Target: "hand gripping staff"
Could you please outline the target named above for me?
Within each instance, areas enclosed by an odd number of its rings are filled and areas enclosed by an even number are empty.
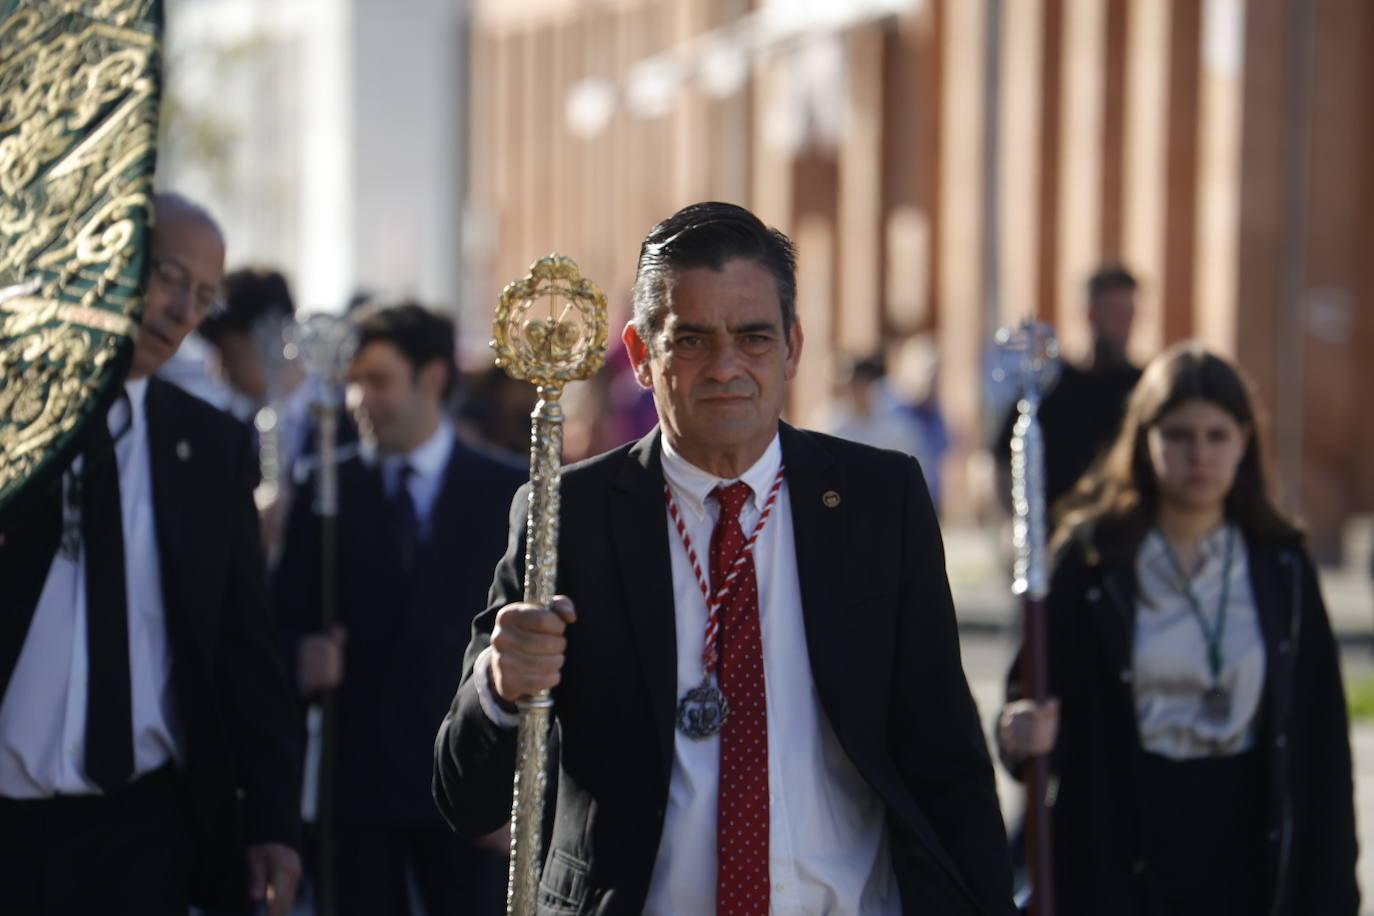
[[[531,417],[530,487],[528,504],[524,601],[547,608],[554,596],[558,543],[563,420],[560,397],[567,382],[589,378],[603,365],[607,340],[607,298],[597,286],[584,278],[574,261],[552,253],[532,264],[527,276],[505,286],[495,318],[492,343],[497,363],[513,378],[536,384],[539,398]],[[547,778],[548,738],[553,703],[548,689],[521,699],[514,781],[507,914],[533,916],[542,863],[542,826]]]
[[[1014,380],[1021,393],[1011,447],[1012,495],[1016,557],[1012,591],[1023,599],[1023,644],[1020,680],[1029,698],[1042,703],[1048,696],[1045,596],[1048,588],[1047,539],[1047,512],[1044,489],[1044,440],[1037,416],[1040,403],[1059,376],[1058,345],[1051,327],[1029,319],[1015,326],[998,330],[996,343],[1015,359]],[[1053,916],[1052,840],[1049,817],[1049,755],[1034,755],[1025,762],[1023,777],[1026,793],[1025,827],[1026,857],[1031,893],[1029,912],[1032,916]]]

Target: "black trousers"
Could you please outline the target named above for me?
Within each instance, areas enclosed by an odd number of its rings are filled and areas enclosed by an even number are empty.
[[[480,849],[442,824],[417,826],[343,823],[336,826],[336,896],[339,916],[414,916],[417,912],[430,916],[484,916],[505,911],[506,858]],[[410,881],[412,875],[422,909],[417,911],[411,908]]]
[[[187,916],[192,835],[176,770],[168,766],[136,780],[112,796],[68,796],[39,800],[0,799],[0,910],[41,916],[86,916],[93,913],[136,913],[148,916]]]
[[[1258,751],[1251,751],[1242,755],[1177,761],[1145,753],[1146,833],[1150,899],[1145,910],[1151,916],[1252,916],[1266,912],[1272,883],[1264,865],[1263,847],[1266,788],[1264,759]]]

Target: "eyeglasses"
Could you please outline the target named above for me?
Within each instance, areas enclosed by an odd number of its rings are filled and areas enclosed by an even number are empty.
[[[219,316],[226,308],[219,288],[203,284],[196,285],[187,270],[179,264],[154,255],[150,260],[152,276],[179,295],[190,294],[192,302],[200,318]]]

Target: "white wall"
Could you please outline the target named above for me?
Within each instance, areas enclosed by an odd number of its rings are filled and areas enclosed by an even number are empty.
[[[173,101],[160,151],[159,183],[204,202],[221,221],[229,239],[229,265],[269,264],[287,272],[301,309],[339,309],[354,291],[364,288],[383,296],[413,295],[434,306],[455,307],[459,296],[462,203],[465,175],[466,3],[461,0],[171,0],[168,11],[167,94]]]

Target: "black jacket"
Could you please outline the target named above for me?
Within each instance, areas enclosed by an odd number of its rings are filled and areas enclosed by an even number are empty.
[[[808,652],[818,697],[843,750],[886,805],[894,868],[906,910],[924,914],[1011,914],[1010,869],[986,744],[959,660],[959,645],[937,522],[918,466],[913,458],[783,426],[781,440],[789,489]],[[638,442],[564,470],[557,588],[577,602],[578,620],[570,629],[562,682],[553,692],[559,739],[557,797],[538,903],[540,914],[636,914],[642,911],[658,850],[672,770],[677,666],[672,583],[658,431]],[[526,508],[522,492],[512,509],[510,546],[498,569],[487,611],[477,619],[458,691],[436,742],[435,793],[443,812],[459,830],[474,836],[499,826],[509,816],[516,730],[496,728],[483,714],[472,678],[473,663],[488,643],[496,610],[521,596]]]
[[[246,902],[247,874],[244,843],[273,841],[299,847],[299,751],[293,721],[293,701],[278,654],[279,637],[269,613],[257,515],[251,498],[259,469],[247,426],[156,376],[148,381],[146,403],[153,497],[165,616],[172,656],[171,683],[183,744],[188,813],[194,837],[192,900],[205,907]],[[16,519],[0,549],[0,693],[9,683],[61,532],[31,502],[32,514]]]
[[[343,683],[337,693],[337,812],[343,822],[413,826],[442,825],[430,792],[433,738],[456,688],[474,611],[484,602],[492,568],[504,549],[506,514],[513,494],[528,475],[521,464],[471,448],[455,440],[440,491],[431,510],[428,538],[417,548],[412,572],[405,569],[379,470],[354,457],[340,464],[337,530],[337,618],[348,630]],[[320,523],[312,508],[314,485],[302,489],[294,504],[282,558],[273,578],[273,596],[286,632],[292,665],[299,637],[320,630]]]
[[[1138,739],[1132,684],[1132,650],[1136,600],[1134,551],[1105,548],[1086,530],[1064,547],[1055,565],[1048,598],[1049,690],[1061,700],[1060,734],[1051,762],[1059,783],[1053,809],[1057,912],[1063,916],[1138,913],[1151,870],[1143,840],[1140,774],[1143,753]],[[1260,711],[1259,745],[1268,771],[1268,795],[1256,801],[1266,807],[1265,874],[1273,916],[1355,916],[1359,898],[1355,875],[1357,853],[1348,726],[1337,651],[1311,561],[1298,540],[1263,541],[1247,538],[1251,583],[1266,650],[1266,683]],[[1007,685],[1009,700],[1021,696],[1015,664]]]

